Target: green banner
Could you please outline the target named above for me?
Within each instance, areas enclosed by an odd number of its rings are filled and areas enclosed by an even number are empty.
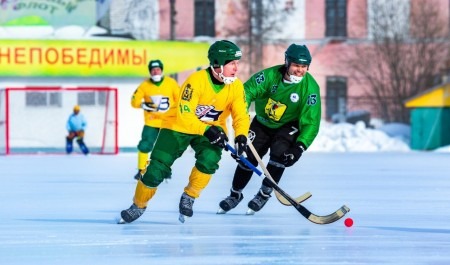
[[[59,27],[68,25],[91,26],[95,25],[96,21],[96,0],[14,0],[2,0],[0,8],[0,25],[9,26],[18,26],[45,25]]]
[[[72,77],[84,76],[89,77],[140,77],[148,75],[147,63],[153,59],[160,59],[164,64],[164,70],[165,74],[177,73],[198,68],[209,64],[207,57],[209,43],[199,42],[163,41],[85,41],[63,40],[0,40],[0,76],[39,76]]]

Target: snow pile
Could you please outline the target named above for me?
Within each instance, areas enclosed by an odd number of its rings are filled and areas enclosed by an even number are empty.
[[[405,152],[411,150],[403,137],[396,137],[391,127],[390,136],[382,130],[366,128],[364,122],[357,122],[355,125],[347,123],[332,124],[327,122],[322,122],[318,135],[313,143],[308,150],[310,151],[329,152],[367,152],[390,151],[396,151]]]

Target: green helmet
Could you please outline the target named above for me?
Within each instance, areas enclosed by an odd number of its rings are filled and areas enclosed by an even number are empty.
[[[154,68],[159,67],[163,72],[163,62],[162,64],[161,60],[157,59],[155,60],[151,60],[148,65],[148,70],[150,71]]]
[[[294,63],[306,65],[310,65],[312,60],[311,54],[306,46],[307,45],[301,45],[291,44],[288,48],[285,53],[285,62],[287,67],[289,67],[290,63]]]
[[[225,40],[217,41],[211,45],[208,51],[208,57],[211,66],[215,67],[219,67],[225,65],[228,61],[237,60],[241,58],[242,54],[241,50],[237,45],[232,42]]]

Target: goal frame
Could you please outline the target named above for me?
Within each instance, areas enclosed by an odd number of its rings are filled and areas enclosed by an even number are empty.
[[[13,102],[11,102],[11,93],[23,92],[24,94],[27,92],[71,92],[75,93],[80,92],[106,92],[104,106],[104,118],[101,122],[103,123],[103,130],[101,133],[101,142],[100,146],[91,150],[90,154],[115,155],[119,153],[118,140],[118,93],[117,88],[92,86],[66,87],[57,87],[49,85],[50,86],[36,86],[14,87],[10,86],[0,90],[0,129],[4,132],[4,136],[0,130],[0,136],[4,139],[0,139],[0,143],[4,141],[4,146],[0,146],[0,155],[14,155],[18,154],[22,155],[49,154],[66,154],[65,152],[57,151],[43,151],[35,150],[15,152],[11,144],[11,109]],[[89,120],[89,117],[85,117],[88,119],[88,126],[85,137],[89,138],[89,130],[93,123],[99,123],[100,121]],[[64,109],[67,118],[71,112],[73,105],[68,109]],[[106,140],[107,133],[112,134],[112,139]],[[112,127],[112,131],[107,131],[108,127]],[[57,135],[63,139],[66,135]],[[82,111],[83,114],[83,105],[81,105]],[[65,123],[60,125],[65,127]]]

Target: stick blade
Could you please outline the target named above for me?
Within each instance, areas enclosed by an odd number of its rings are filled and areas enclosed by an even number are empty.
[[[343,217],[346,216],[344,215],[350,211],[350,209],[345,205],[343,205],[343,206],[334,212],[328,215],[324,216],[320,216],[310,213],[309,217],[307,219],[312,222],[318,224],[329,224],[337,221]]]

